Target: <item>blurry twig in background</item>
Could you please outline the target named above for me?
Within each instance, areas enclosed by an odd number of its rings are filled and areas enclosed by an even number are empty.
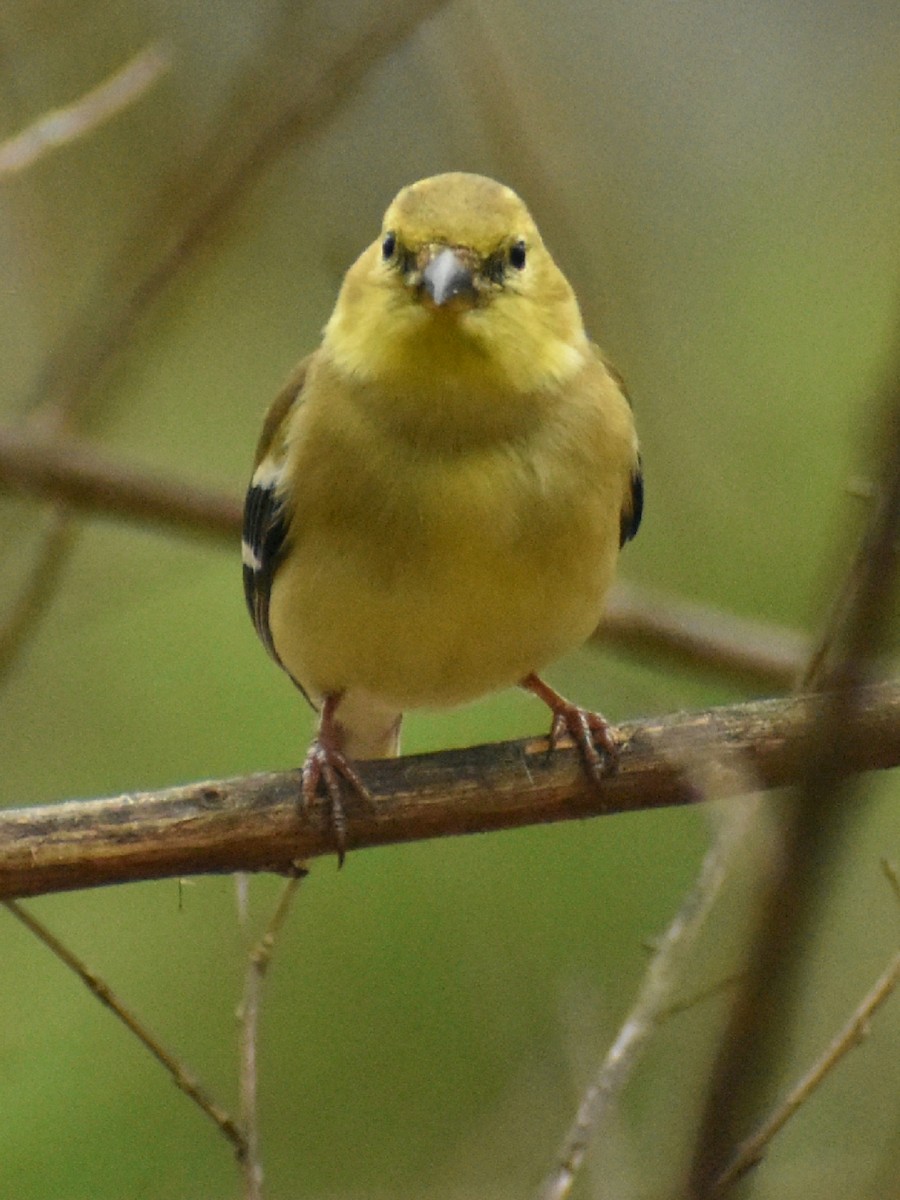
[[[720,812],[714,841],[707,853],[693,887],[661,939],[645,974],[636,1000],[592,1081],[584,1092],[574,1121],[566,1137],[557,1162],[537,1191],[538,1200],[562,1200],[569,1195],[584,1161],[591,1140],[618,1100],[645,1044],[659,1026],[670,1014],[672,993],[688,953],[696,940],[726,877],[733,855],[739,850],[752,821],[756,805],[746,800],[732,810]],[[750,790],[746,779],[722,781],[728,794]],[[707,777],[717,774],[707,763],[702,774]],[[711,793],[704,784],[704,796]]]
[[[94,996],[112,1012],[162,1065],[172,1077],[173,1081],[215,1124],[232,1145],[238,1157],[242,1158],[246,1151],[246,1143],[243,1133],[227,1112],[210,1097],[199,1082],[146,1028],[143,1023],[120,1002],[106,983],[94,973],[48,929],[24,908],[13,900],[3,900],[3,904],[17,919],[72,971],[77,975]]]
[[[307,872],[301,864],[296,864],[294,875],[285,884],[262,937],[250,951],[246,970],[243,997],[239,1012],[240,1030],[240,1081],[241,1123],[246,1141],[246,1151],[242,1162],[245,1187],[244,1200],[261,1200],[263,1176],[259,1145],[258,1102],[258,1041],[259,1019],[262,984],[270,963],[276,938],[286,919],[298,889]]]
[[[82,138],[135,102],[170,69],[170,56],[161,44],[155,43],[142,50],[114,74],[70,105],[45,113],[18,134],[0,143],[0,177],[16,174],[31,166],[50,151]]]
[[[746,619],[690,601],[620,583],[616,587],[595,637],[596,642],[609,644],[680,667],[690,665],[694,670],[705,669],[750,687],[781,691],[789,689],[804,659],[808,640],[806,636],[776,625]]]
[[[900,952],[898,952],[868,994],[855,1010],[848,1022],[832,1041],[823,1055],[798,1082],[759,1128],[739,1145],[734,1157],[713,1185],[712,1194],[717,1197],[761,1161],[765,1148],[846,1054],[861,1042],[868,1033],[869,1021],[878,1008],[887,1000],[900,980]]]
[[[819,655],[812,679],[816,685],[830,689],[818,700],[818,714],[811,727],[795,796],[782,815],[782,852],[780,868],[762,894],[749,958],[750,968],[738,990],[734,1008],[720,1044],[719,1058],[710,1083],[692,1171],[691,1195],[706,1198],[741,1140],[740,1127],[762,1108],[766,1082],[776,1072],[800,989],[796,976],[802,967],[809,926],[848,817],[847,794],[855,784],[846,776],[847,734],[858,714],[868,670],[882,648],[895,596],[900,525],[900,358],[892,366],[887,403],[882,406],[873,445],[885,447],[880,484],[861,547],[852,564],[846,601],[833,606],[830,628],[819,642],[830,651]],[[773,1026],[769,1013],[779,1012],[778,1026]],[[833,658],[836,665],[825,674],[825,664]]]
[[[701,988],[689,995],[675,1000],[667,1007],[662,1015],[667,1019],[680,1015],[707,1001],[718,997],[736,985],[742,979],[742,972],[735,972]]]
[[[797,780],[820,706],[820,697],[794,697],[644,720],[620,726],[614,732],[622,745],[618,771],[597,787],[588,782],[576,749],[565,744],[549,756],[545,737],[362,763],[359,770],[376,803],[371,807],[349,796],[345,798],[349,847],[360,848],[697,802],[699,795],[682,763],[742,756],[760,789],[783,787]],[[96,800],[0,811],[0,896],[13,897],[145,879],[205,873],[262,870],[293,874],[296,861],[335,852],[329,804],[323,799],[300,809],[298,771],[284,771]],[[859,691],[857,711],[843,732],[841,773],[900,765],[900,683],[872,685]]]
[[[863,497],[870,510],[869,520],[863,530],[856,548],[828,608],[821,630],[810,649],[807,660],[793,682],[794,690],[801,693],[819,688],[840,665],[835,659],[841,652],[840,642],[846,635],[854,616],[854,606],[861,599],[859,594],[868,573],[871,548],[872,524],[879,514],[871,509],[878,499],[878,489],[870,480],[868,494]]]
[[[882,869],[890,885],[897,900],[900,901],[900,877],[894,864],[889,859],[881,859],[881,865]]]
[[[79,526],[68,518],[61,507],[55,507],[50,516],[50,522],[45,531],[34,562],[21,584],[19,593],[0,625],[0,681],[4,677],[18,659],[25,647],[31,634],[54,597],[70,554],[75,544]]]
[[[0,489],[60,502],[82,513],[220,539],[236,549],[241,531],[241,502],[236,496],[118,464],[82,440],[46,436],[43,432],[0,427]],[[674,665],[706,670],[752,687],[779,690],[789,687],[802,663],[807,640],[800,634],[772,625],[747,620],[701,605],[619,582],[595,637],[598,642],[622,647],[641,656],[659,658]]]
[[[222,539],[238,554],[243,507],[237,497],[174,479],[167,479],[149,471],[125,467],[96,452],[88,443],[72,438],[48,437],[40,432],[0,427],[0,491],[8,490],[55,501],[86,515],[94,515]]]

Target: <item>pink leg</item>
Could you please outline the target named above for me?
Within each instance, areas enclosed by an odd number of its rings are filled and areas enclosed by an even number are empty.
[[[315,799],[322,783],[331,808],[331,821],[336,843],[339,867],[343,865],[346,852],[346,817],[341,794],[341,776],[359,797],[368,804],[372,804],[371,795],[360,777],[343,752],[341,727],[335,715],[342,693],[327,694],[323,701],[317,733],[309,749],[302,771],[302,795],[304,805],[309,806]]]
[[[522,680],[520,686],[537,696],[551,709],[553,716],[549,738],[551,752],[555,750],[562,735],[566,732],[578,747],[589,775],[595,782],[599,782],[605,775],[615,770],[618,756],[618,747],[609,724],[603,716],[572,703],[559,694],[532,672]]]

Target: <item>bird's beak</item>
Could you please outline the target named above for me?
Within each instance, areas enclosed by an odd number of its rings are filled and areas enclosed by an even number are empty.
[[[462,297],[472,302],[476,297],[476,292],[473,269],[464,260],[458,250],[448,247],[443,247],[425,265],[421,274],[421,287],[427,294],[435,306],[442,307],[456,297]]]

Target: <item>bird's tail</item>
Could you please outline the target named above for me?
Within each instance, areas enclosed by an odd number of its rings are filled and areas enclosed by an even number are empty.
[[[342,732],[342,750],[350,759],[368,759],[396,757],[399,753],[399,747],[402,713],[366,695],[347,692],[342,696],[336,712],[336,718]]]

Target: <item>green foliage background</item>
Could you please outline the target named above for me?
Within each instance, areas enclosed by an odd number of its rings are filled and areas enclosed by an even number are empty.
[[[263,409],[293,361],[315,344],[344,269],[376,233],[383,209],[400,185],[442,169],[483,170],[519,189],[580,296],[590,328],[626,376],[635,399],[649,485],[645,527],[621,563],[625,578],[774,623],[816,629],[864,511],[845,484],[869,471],[876,443],[870,426],[895,316],[900,213],[897,70],[900,24],[894,2],[566,4],[448,2],[340,96],[332,115],[295,139],[211,226],[79,405],[74,428],[112,455],[202,483],[242,490]],[[694,874],[709,835],[702,812],[664,812],[352,855],[343,873],[317,862],[280,944],[265,995],[261,1053],[261,1116],[268,1196],[455,1197],[528,1195],[547,1168],[590,1069],[617,1030],[647,962],[647,944],[664,926]],[[165,2],[9,1],[0,14],[0,136],[81,95],[151,39],[165,39],[174,68],[148,96],[92,135],[0,185],[1,419],[17,423],[59,380],[45,368],[66,334],[116,307],[115,282],[153,254],[178,206],[191,200],[191,164],[215,129],[225,158],[269,111],[315,90],[318,73],[360,29],[397,21],[398,5]],[[312,727],[308,712],[259,647],[243,608],[237,552],[98,520],[86,523],[49,615],[0,684],[0,803],[15,805],[146,788],[300,762]],[[227,1146],[138,1046],[11,918],[0,922],[0,1194],[24,1200],[174,1200],[238,1194]],[[43,898],[32,905],[231,1106],[236,1098],[235,1020],[247,936],[238,927],[231,879],[204,879]],[[818,1053],[874,979],[896,941],[898,912],[877,867],[880,856],[899,858],[896,778],[868,779],[831,872],[794,1015],[772,1012],[788,1043],[776,1092]],[[744,1193],[762,1198],[882,1197],[900,1192],[900,1004],[881,1013],[869,1038],[781,1138]],[[575,1194],[614,1198],[675,1196],[724,1004],[720,998],[672,1021],[657,1039]],[[550,676],[558,686],[615,718],[725,701],[740,694],[721,680],[587,649]],[[510,693],[457,713],[412,716],[404,744],[410,751],[542,730],[546,716],[531,699]],[[738,963],[760,834],[697,955],[686,993],[730,972]],[[0,602],[12,602],[46,520],[36,505],[5,496],[0,505]],[[251,884],[252,919],[263,922],[280,885],[264,877]],[[147,234],[122,260],[120,245],[134,229]]]

